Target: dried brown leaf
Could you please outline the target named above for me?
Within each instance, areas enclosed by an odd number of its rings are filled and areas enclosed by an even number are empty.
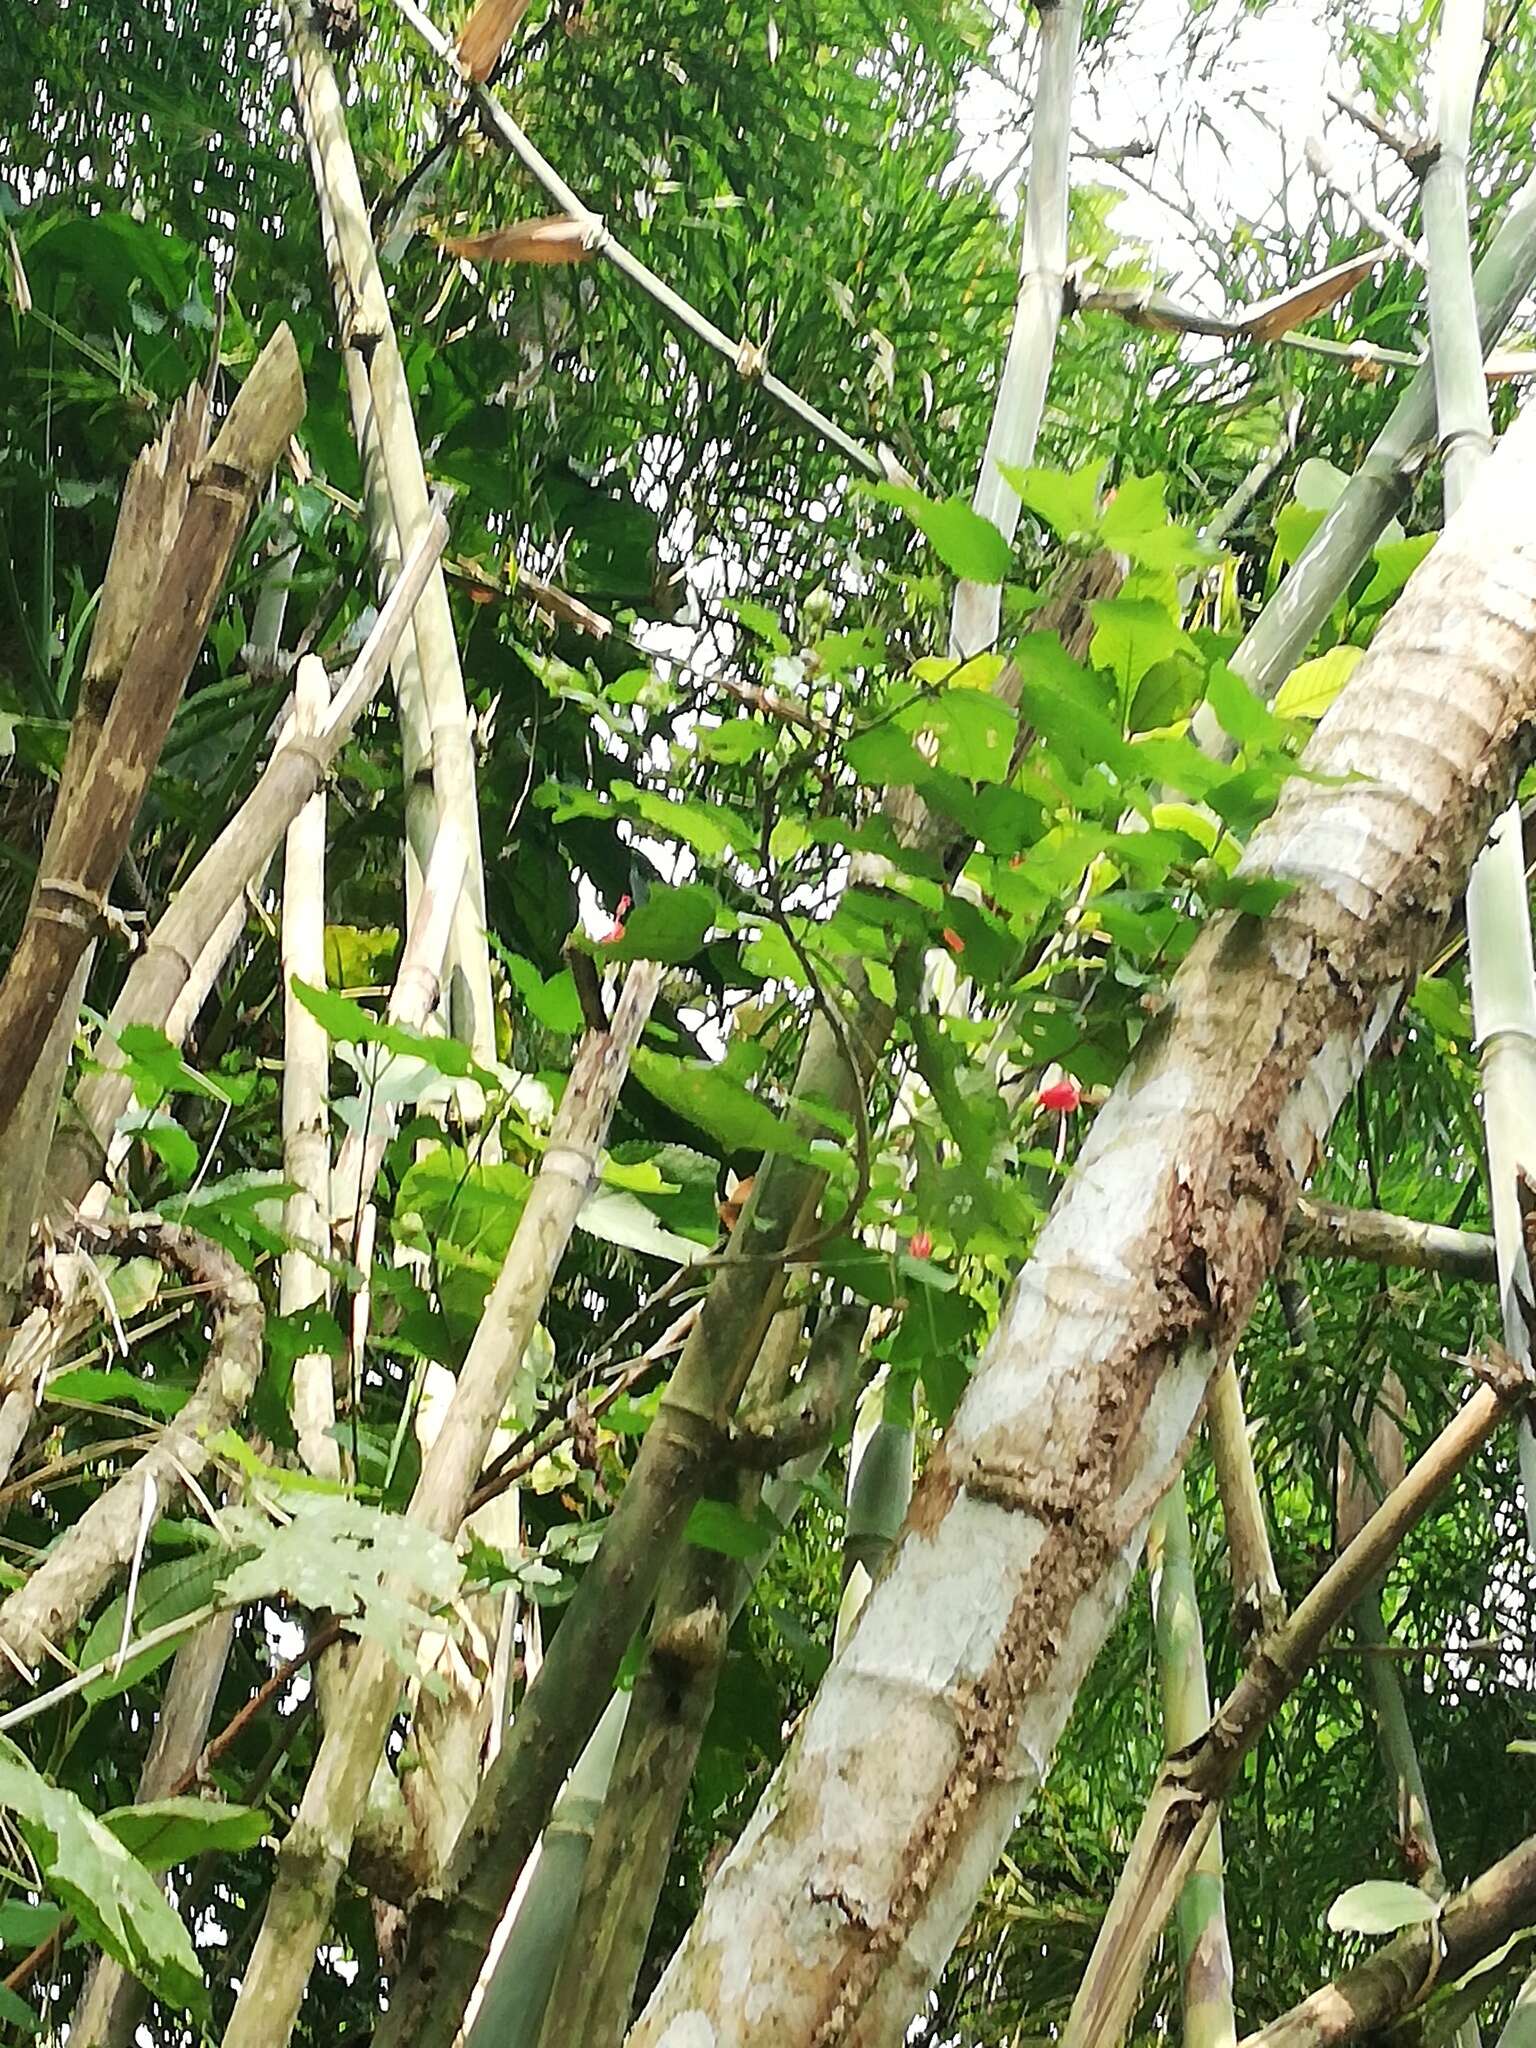
[[[1383,245],[1306,280],[1285,292],[1239,310],[1232,318],[1248,338],[1262,342],[1273,341],[1335,305],[1348,294],[1390,253]]]
[[[585,241],[586,227],[582,221],[563,215],[517,223],[468,237],[440,237],[441,246],[452,255],[477,263],[516,262],[553,266],[589,261],[592,252]]]
[[[529,0],[481,0],[459,35],[457,46],[460,62],[467,76],[474,82],[482,83],[490,77],[506,46],[527,11]]]

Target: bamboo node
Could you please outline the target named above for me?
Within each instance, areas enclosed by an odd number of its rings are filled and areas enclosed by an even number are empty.
[[[551,1146],[545,1151],[540,1170],[541,1175],[552,1174],[562,1176],[581,1189],[590,1188],[595,1178],[595,1161],[589,1153],[573,1146]]]
[[[735,358],[735,367],[739,375],[746,381],[756,381],[762,378],[766,370],[766,350],[748,339],[743,339],[738,346]]]
[[[38,917],[90,934],[100,929],[104,917],[104,907],[98,894],[67,877],[43,877],[38,880],[36,911]]]

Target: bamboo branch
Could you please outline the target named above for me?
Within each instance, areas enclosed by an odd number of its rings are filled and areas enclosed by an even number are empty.
[[[1406,1929],[1381,1949],[1242,2042],[1241,2048],[1335,2048],[1375,2033],[1409,2009],[1437,1977],[1453,1981],[1497,1950],[1512,1935],[1536,1918],[1536,1839],[1533,1835],[1484,1872],[1450,1902],[1431,1924]]]
[[[589,1033],[578,1054],[541,1163],[464,1365],[444,1424],[426,1455],[407,1518],[451,1539],[456,1537],[523,1356],[590,1186],[628,1065],[658,991],[661,967],[641,961],[628,974],[608,1033]],[[277,2048],[288,2040],[335,1896],[398,1697],[398,1670],[377,1644],[360,1644],[283,1850],[262,1925],[224,2041],[224,2048]],[[595,1722],[603,1702],[597,1702],[582,1738]]]
[[[211,448],[192,475],[185,512],[89,755],[75,749],[76,772],[61,790],[42,857],[35,897],[0,989],[0,1041],[7,1049],[0,1071],[0,1134],[9,1124],[70,987],[77,967],[105,912],[108,889],[129,841],[141,802],[254,500],[303,415],[304,397],[297,353],[287,326],[280,327],[254,366]]]
[[[1275,1635],[1266,1641],[1203,1735],[1164,1768],[1150,1798],[1077,1995],[1064,2039],[1065,2048],[1115,2048],[1133,2016],[1146,1962],[1185,1880],[1219,1815],[1220,1806],[1244,1759],[1317,1656],[1328,1634],[1379,1576],[1400,1544],[1512,1407],[1526,1400],[1526,1377],[1507,1364],[1496,1383],[1480,1385]]]
[[[336,691],[323,729],[310,741],[286,731],[254,790],[198,864],[152,932],[106,1022],[105,1041],[131,1023],[166,1027],[201,958],[246,890],[264,871],[288,827],[320,785],[382,681],[391,652],[408,621],[420,589],[446,538],[446,523],[437,514],[377,618],[364,648]],[[131,1079],[119,1068],[105,1067],[82,1083],[56,1140],[49,1168],[53,1194],[64,1205],[78,1204],[103,1170],[112,1133],[132,1094]]]
[[[764,353],[748,340],[732,338],[680,296],[614,236],[603,219],[588,208],[485,85],[467,81],[453,44],[412,0],[394,0],[399,13],[442,64],[452,92],[467,90],[481,117],[482,128],[538,182],[564,213],[580,223],[587,248],[610,263],[660,307],[673,323],[720,355],[747,381],[757,384],[782,410],[813,435],[833,447],[853,465],[876,479],[887,478],[887,465],[766,368]]]
[[[206,1361],[195,1390],[175,1417],[163,1424],[151,1449],[89,1506],[56,1543],[26,1581],[0,1603],[0,1695],[14,1688],[23,1664],[36,1664],[59,1646],[134,1555],[146,1491],[152,1488],[158,1513],[163,1513],[210,1464],[212,1440],[240,1416],[257,1380],[262,1360],[264,1317],[256,1284],[225,1250],[176,1224],[142,1223],[125,1226],[91,1225],[93,1234],[160,1259],[208,1297],[210,1332]]]
[[[1437,1272],[1450,1278],[1488,1281],[1495,1276],[1495,1240],[1488,1236],[1371,1209],[1356,1209],[1310,1197],[1299,1199],[1286,1232],[1286,1248],[1289,1253],[1319,1258],[1356,1260],[1368,1263]]]
[[[1284,1601],[1273,1559],[1264,1504],[1257,1477],[1236,1366],[1230,1359],[1216,1372],[1207,1395],[1205,1420],[1222,1505],[1229,1552],[1234,1615],[1240,1639],[1247,1641],[1255,1632],[1267,1632],[1280,1624],[1284,1614]]]

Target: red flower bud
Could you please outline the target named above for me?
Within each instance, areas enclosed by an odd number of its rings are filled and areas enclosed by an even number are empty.
[[[632,906],[630,895],[626,894],[620,898],[615,915],[615,922],[612,927],[598,942],[603,945],[612,945],[621,941],[625,933],[625,914]]]
[[[1064,1114],[1076,1111],[1081,1105],[1083,1091],[1079,1082],[1071,1076],[1064,1076],[1038,1091],[1035,1099],[1039,1108]]]
[[[920,1230],[909,1238],[908,1251],[913,1258],[926,1259],[931,1255],[933,1247],[931,1235],[926,1230]]]
[[[945,927],[942,933],[943,941],[952,953],[958,956],[964,951],[965,941],[953,928]]]

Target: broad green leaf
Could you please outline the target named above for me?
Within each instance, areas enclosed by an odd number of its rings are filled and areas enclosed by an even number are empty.
[[[1369,1880],[1350,1887],[1333,1901],[1327,1913],[1328,1926],[1336,1932],[1382,1934],[1429,1922],[1437,1916],[1436,1902],[1425,1892],[1407,1883],[1388,1880]]]
[[[153,1871],[173,1868],[211,1850],[233,1852],[256,1846],[271,1830],[271,1823],[260,1809],[183,1795],[109,1810],[100,1817],[126,1849]]]
[[[170,1092],[191,1093],[221,1101],[226,1099],[223,1089],[188,1065],[179,1048],[159,1028],[145,1024],[129,1024],[117,1033],[116,1042],[132,1080],[137,1099],[148,1107]]]
[[[0,1737],[0,1806],[11,1814],[37,1863],[46,1889],[75,1916],[85,1934],[175,2009],[201,2015],[208,2009],[202,1971],[185,1926],[148,1871],[73,1793],[47,1782],[9,1740]]]
[[[1171,656],[1183,637],[1179,626],[1163,605],[1150,598],[1121,597],[1093,601],[1089,607],[1095,627],[1091,644],[1092,660],[1117,678],[1124,702],[1130,703],[1136,687],[1151,668]]]
[[[473,1078],[483,1086],[496,1087],[496,1077],[477,1066],[467,1048],[452,1038],[420,1032],[373,1015],[361,1005],[331,990],[314,988],[295,975],[292,981],[293,992],[301,1004],[319,1021],[333,1040],[345,1043],[378,1044],[395,1053],[416,1059],[448,1078]]]
[[[238,1556],[222,1546],[214,1546],[147,1568],[140,1578],[133,1612],[132,1637],[144,1635],[214,1602],[220,1585]],[[109,1670],[85,1688],[85,1698],[92,1704],[126,1692],[174,1655],[180,1639],[172,1639],[126,1661],[119,1672]],[[121,1593],[101,1612],[76,1656],[82,1670],[114,1656],[123,1642],[126,1596]]]
[[[947,568],[958,577],[984,584],[1002,583],[1012,565],[1013,549],[994,524],[974,511],[968,501],[958,495],[937,503],[911,487],[887,484],[868,486],[871,495],[902,510],[934,548]]]
[[[48,1395],[51,1401],[135,1407],[162,1418],[178,1413],[189,1397],[191,1388],[171,1385],[125,1368],[76,1367],[49,1382]]]
[[[1364,649],[1345,643],[1334,647],[1321,656],[1301,663],[1282,684],[1274,700],[1274,710],[1280,717],[1320,718],[1343,688],[1362,656]]]
[[[1444,976],[1426,976],[1419,981],[1410,999],[1410,1004],[1439,1036],[1456,1043],[1469,1043],[1474,1029],[1470,1004],[1459,988]]]
[[[1349,475],[1331,463],[1319,457],[1309,457],[1300,464],[1294,481],[1293,492],[1296,502],[1310,510],[1325,512],[1332,508],[1348,485]]]
[[[1106,465],[1102,463],[1074,471],[1043,467],[1020,468],[1013,465],[999,465],[1003,475],[1019,497],[1022,505],[1064,540],[1084,539],[1096,533],[1099,519],[1099,492]]]
[[[584,1020],[574,982],[568,970],[562,970],[545,979],[531,961],[509,952],[503,952],[501,958],[510,979],[532,1016],[548,1030],[567,1037],[581,1032]]]
[[[759,1556],[773,1544],[779,1532],[749,1516],[733,1503],[706,1498],[696,1502],[685,1525],[684,1539],[695,1546],[743,1560]]]
[[[1223,663],[1212,665],[1207,680],[1206,695],[1224,730],[1241,746],[1277,747],[1288,737],[1283,719],[1270,710],[1241,677]]]
[[[678,965],[694,957],[701,949],[721,914],[719,901],[713,891],[699,884],[670,885],[653,884],[646,898],[626,915],[622,938],[587,948],[604,961],[652,960]]]
[[[1379,544],[1374,551],[1375,571],[1360,600],[1362,608],[1384,607],[1398,594],[1418,566],[1430,553],[1439,537],[1436,532]]]
[[[789,1126],[719,1063],[687,1061],[641,1046],[633,1059],[632,1072],[645,1089],[718,1143],[727,1152],[783,1151],[798,1155],[804,1148]]]
[[[911,735],[921,755],[926,745],[936,750],[936,766],[968,782],[1000,781],[1006,778],[1018,729],[1017,713],[998,699],[977,690],[961,688],[910,706],[900,714],[899,724]]]

